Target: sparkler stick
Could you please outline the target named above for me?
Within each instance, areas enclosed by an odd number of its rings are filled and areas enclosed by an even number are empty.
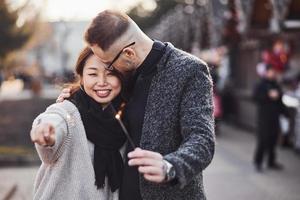
[[[125,126],[121,119],[123,112],[124,106],[125,108],[125,103],[122,103],[118,112],[116,112],[116,111],[112,104],[110,104],[111,107],[115,115],[115,117],[119,123],[129,142],[132,148],[135,149],[136,147],[134,143]]]

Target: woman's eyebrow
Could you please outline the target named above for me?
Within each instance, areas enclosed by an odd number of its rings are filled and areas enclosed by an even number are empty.
[[[89,66],[88,65],[87,69],[95,70],[99,70],[98,69],[97,67]]]

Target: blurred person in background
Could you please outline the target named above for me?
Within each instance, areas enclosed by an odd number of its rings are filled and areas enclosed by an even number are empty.
[[[280,116],[281,129],[282,135],[281,133],[280,143],[282,147],[287,148],[292,148],[295,136],[295,121],[297,113],[298,105],[297,107],[298,97],[297,90],[298,87],[297,78],[293,76],[294,77],[285,77],[282,79],[283,95],[283,99],[282,97],[283,102],[286,107],[286,112],[288,112],[288,117],[287,117],[283,115]],[[287,100],[291,100],[292,101],[287,101]]]
[[[206,199],[204,191],[202,171],[210,164],[214,154],[214,127],[212,93],[212,81],[206,64],[197,58],[176,48],[171,44],[152,40],[125,14],[107,10],[98,14],[86,31],[85,39],[94,52],[103,62],[107,64],[107,68],[114,68],[129,77],[130,98],[125,111],[125,117],[128,122],[128,128],[134,141],[139,148],[132,149],[129,145],[126,149],[128,156],[126,160],[123,181],[120,191],[120,200],[163,200],[167,199],[180,200],[202,200]],[[64,90],[57,100],[62,100],[70,95],[70,90]]]
[[[280,74],[281,74],[286,71],[287,71],[288,67],[289,57],[289,47],[283,39],[275,39],[273,42],[271,50],[268,50],[264,51],[262,56],[263,58],[264,63],[271,65],[272,65],[275,70]]]
[[[294,130],[293,145],[294,149],[297,154],[300,155],[300,72],[297,76],[296,81],[297,79],[297,87],[293,96],[297,99],[297,103],[294,103],[296,111],[295,118],[295,125]]]
[[[285,112],[285,107],[282,102],[282,91],[280,86],[277,81],[277,72],[272,65],[266,65],[264,74],[259,82],[255,87],[253,96],[254,100],[257,105],[257,143],[255,152],[254,157],[254,164],[257,171],[261,172],[262,170],[264,158],[267,154],[268,160],[267,164],[270,169],[280,170],[284,167],[276,161],[276,147],[280,131],[279,116]]]
[[[121,101],[120,93],[121,89],[121,76],[118,72],[105,69],[104,65],[97,56],[96,57],[88,46],[81,52],[76,65],[76,73],[79,79],[79,83],[75,84],[76,89],[69,99],[61,103],[57,103],[48,107],[46,111],[38,116],[34,121],[31,133],[31,140],[34,142],[42,163],[36,177],[34,188],[34,200],[63,199],[98,199],[117,200],[123,172],[123,161],[120,150],[126,140],[125,136],[112,111],[112,106],[117,108]]]

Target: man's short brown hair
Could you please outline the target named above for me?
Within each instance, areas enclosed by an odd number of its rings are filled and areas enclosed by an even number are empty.
[[[100,13],[94,18],[92,22],[89,26],[85,33],[85,39],[87,43],[92,44],[96,44],[104,51],[108,49],[121,35],[125,33],[129,26],[129,18],[127,15],[117,12],[109,10],[107,10]]]

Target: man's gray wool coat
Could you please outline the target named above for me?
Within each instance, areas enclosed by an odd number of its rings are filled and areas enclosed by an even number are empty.
[[[215,145],[212,93],[213,83],[207,65],[199,59],[185,52],[175,48],[172,44],[168,43],[164,54],[157,67],[157,73],[152,80],[147,101],[141,138],[140,147],[144,149],[159,152],[175,167],[178,179],[178,183],[158,184],[150,183],[140,176],[140,189],[143,200],[202,200],[206,199],[204,191],[202,172],[210,163],[213,157]]]

